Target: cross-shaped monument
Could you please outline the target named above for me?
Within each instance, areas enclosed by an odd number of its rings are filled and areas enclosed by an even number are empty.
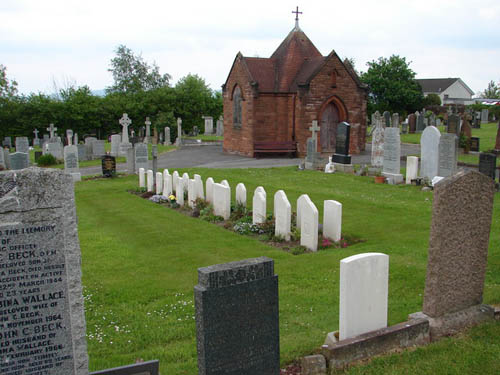
[[[121,119],[120,118],[119,123],[122,127],[122,136],[121,143],[129,143],[128,128],[132,122],[130,118],[128,117],[127,113],[123,113],[123,115]]]
[[[33,145],[35,146],[39,146],[40,144],[38,136],[39,131],[36,129],[32,132],[35,134],[35,138],[33,140]]]
[[[318,122],[317,120],[313,120],[312,122],[312,126],[308,129],[312,132],[312,136],[311,138],[313,139],[316,144],[317,142],[317,132],[321,131],[320,130],[320,127],[318,127]]]
[[[55,134],[55,131],[59,130],[54,126],[54,124],[52,123],[48,126],[50,127],[45,129],[50,132],[50,138],[54,138]]]
[[[299,6],[297,6],[295,11],[291,11],[296,15],[295,22],[295,27],[298,28],[299,28],[299,22],[298,24],[299,19],[298,15],[301,14],[303,14],[303,12],[299,12],[298,7]]]
[[[38,136],[39,132],[36,128],[33,132],[35,135],[35,139],[38,139]]]

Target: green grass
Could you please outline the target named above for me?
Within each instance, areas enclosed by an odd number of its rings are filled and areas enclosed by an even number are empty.
[[[207,135],[201,135],[201,134],[195,137],[195,136],[182,137],[185,139],[199,139],[203,141],[203,142],[222,141],[223,141],[224,137],[223,136]]]
[[[246,183],[249,205],[253,190],[260,184],[267,190],[268,202],[267,211],[272,212],[272,197],[279,188],[285,190],[294,210],[298,196],[306,192],[316,204],[322,221],[323,199],[335,199],[343,204],[343,234],[360,237],[366,241],[344,249],[329,250],[296,256],[271,247],[255,239],[238,235],[213,224],[183,214],[140,198],[125,191],[137,187],[138,181],[136,176],[87,181],[76,183],[76,197],[86,310],[88,339],[91,371],[131,363],[139,359],[160,359],[161,374],[197,374],[197,366],[193,294],[193,288],[197,283],[197,268],[205,266],[264,255],[273,258],[279,279],[280,333],[281,360],[282,366],[302,356],[313,353],[323,343],[326,333],[338,329],[339,261],[347,256],[365,252],[382,252],[390,255],[390,273],[388,319],[390,325],[404,321],[409,313],[421,311],[424,289],[432,198],[432,194],[413,186],[374,185],[371,178],[340,174],[329,175],[312,171],[299,171],[291,167],[263,169],[178,169],[179,173],[199,173],[204,180],[211,176],[215,181],[228,180],[232,188],[233,201],[237,182]],[[489,326],[476,328],[462,337],[449,339],[400,356],[381,357],[362,369],[352,368],[352,372],[387,373],[490,373],[500,355],[498,322]],[[500,303],[500,202],[497,195],[495,202],[487,273],[484,294],[484,303]]]

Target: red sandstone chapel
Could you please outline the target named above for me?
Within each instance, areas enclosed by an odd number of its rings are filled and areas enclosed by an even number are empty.
[[[343,62],[333,50],[328,56],[323,56],[298,26],[298,8],[295,26],[270,58],[245,57],[241,53],[237,54],[223,88],[224,112],[224,141],[223,148],[225,152],[253,156],[256,150],[256,144],[264,142],[296,144],[299,155],[303,156],[306,152],[306,141],[311,135],[310,128],[313,120],[317,120],[320,127],[318,146],[318,151],[330,154],[335,152],[335,144],[337,124],[344,121],[351,125],[350,152],[355,155],[364,149],[366,137],[366,105],[367,89],[347,60]]]

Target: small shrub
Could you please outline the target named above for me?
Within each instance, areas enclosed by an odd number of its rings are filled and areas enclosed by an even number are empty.
[[[47,154],[40,156],[37,162],[38,166],[42,166],[44,167],[48,166],[55,165],[58,163],[56,158],[52,155],[50,154]]]
[[[291,253],[294,255],[298,255],[306,253],[309,250],[304,246],[297,246],[291,249]]]
[[[230,220],[232,221],[236,221],[243,217],[247,215],[247,212],[246,207],[239,203],[234,204],[236,205],[231,204],[231,213]]]

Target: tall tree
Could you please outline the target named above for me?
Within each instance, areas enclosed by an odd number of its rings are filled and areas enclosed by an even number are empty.
[[[4,98],[9,97],[15,96],[17,93],[17,82],[13,80],[10,80],[7,78],[6,71],[7,68],[4,65],[0,64],[0,97]]]
[[[488,86],[484,91],[481,96],[484,98],[491,99],[499,99],[500,97],[500,83],[498,86],[492,79],[488,84]]]
[[[376,61],[367,62],[368,68],[367,72],[361,74],[361,80],[368,85],[370,90],[369,101],[372,111],[376,110],[383,111],[387,110],[392,112],[407,113],[412,112],[421,108],[423,101],[423,96],[422,89],[415,79],[415,73],[409,67],[410,62],[407,62],[405,57],[401,57],[396,55],[393,55],[388,58],[381,57]]]
[[[171,77],[168,73],[161,75],[159,71],[159,67],[153,62],[152,67],[143,59],[141,55],[134,55],[133,51],[124,45],[119,45],[116,50],[116,57],[111,59],[111,68],[107,70],[113,74],[114,84],[106,89],[108,93],[118,92],[129,93],[133,93],[141,91],[146,91],[166,86],[168,86]]]

